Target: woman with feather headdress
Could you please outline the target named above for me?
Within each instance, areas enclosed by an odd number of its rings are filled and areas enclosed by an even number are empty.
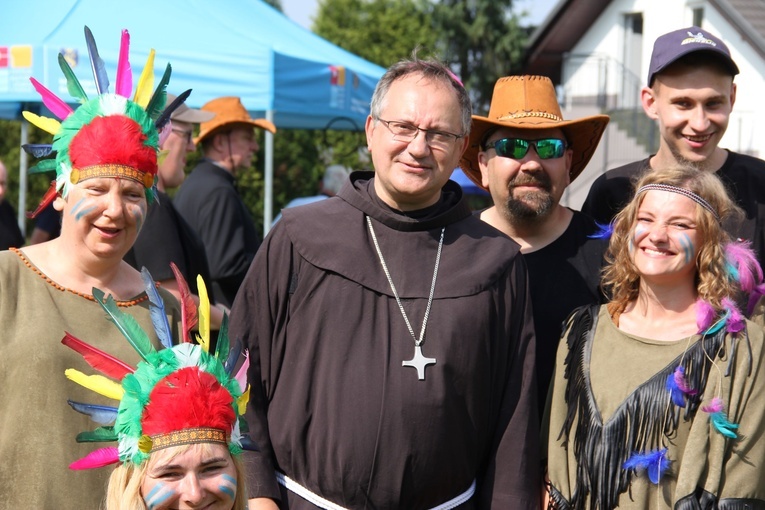
[[[741,214],[716,175],[691,168],[674,168],[650,172],[637,183],[634,198],[614,221],[603,281],[612,298],[607,305],[581,308],[570,315],[559,351],[544,424],[547,441],[547,475],[548,509],[630,509],[765,508],[765,402],[760,398],[765,390],[765,345],[763,329],[746,319],[737,304],[762,284],[763,274],[748,244],[732,240],[722,225]]]
[[[139,358],[119,337],[132,334],[160,319],[174,326],[149,337],[148,342],[174,344],[181,312],[170,294],[158,292],[149,275],[140,273],[121,260],[140,231],[156,179],[159,136],[172,106],[165,108],[165,90],[170,73],[169,65],[155,92],[153,81],[153,51],[133,94],[132,74],[128,60],[129,34],[124,30],[113,94],[109,92],[109,80],[90,31],[86,28],[86,40],[93,70],[96,95],[86,95],[89,84],[80,82],[63,56],[59,58],[69,94],[81,104],[74,109],[34,78],[30,80],[56,119],[23,112],[28,121],[54,135],[52,145],[24,147],[37,157],[56,156],[40,160],[33,171],[55,171],[56,177],[37,211],[52,203],[62,214],[61,236],[48,242],[0,253],[0,318],[3,354],[0,358],[0,458],[0,509],[38,508],[75,509],[98,508],[106,479],[104,473],[70,473],[65,466],[87,451],[85,446],[73,446],[72,437],[88,423],[89,417],[72,412],[64,397],[72,397],[73,408],[87,396],[67,388],[62,370],[72,366],[82,369],[88,366],[72,352],[57,343],[63,331],[92,338],[94,346],[114,353],[131,364]],[[119,329],[100,319],[106,310]],[[98,415],[98,408],[79,407],[85,413]]]

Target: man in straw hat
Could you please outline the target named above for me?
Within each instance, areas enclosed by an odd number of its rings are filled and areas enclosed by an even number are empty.
[[[659,150],[647,159],[610,170],[593,182],[582,209],[600,223],[608,223],[629,201],[632,195],[632,183],[648,170],[681,165],[692,165],[703,171],[716,172],[745,214],[745,220],[728,228],[734,237],[750,240],[761,265],[765,264],[765,162],[760,159],[721,148],[719,144],[727,128],[736,97],[736,85],[733,79],[740,72],[724,42],[706,30],[694,26],[670,32],[657,38],[652,52],[646,86],[641,91],[641,102],[646,115],[658,124],[660,139]]]
[[[258,253],[232,309],[230,337],[250,347],[251,399],[246,415],[252,438],[261,450],[249,460],[251,508],[276,508],[273,499],[292,510],[362,508],[422,510],[434,508],[456,508],[537,510],[539,506],[538,426],[534,372],[534,338],[524,265],[514,242],[473,215],[458,185],[449,179],[467,144],[472,112],[467,91],[443,63],[416,59],[395,63],[382,77],[374,92],[365,130],[375,172],[355,172],[336,197],[285,210]]]
[[[201,110],[215,114],[212,119],[201,123],[199,136],[194,141],[201,145],[204,158],[194,169],[179,190],[175,197],[175,205],[179,213],[198,234],[204,246],[209,266],[212,292],[217,303],[230,307],[260,244],[260,239],[250,214],[234,185],[237,172],[250,168],[253,156],[259,149],[253,128],[257,127],[275,133],[276,129],[272,123],[264,119],[252,119],[238,97],[223,97],[208,101]]]
[[[601,115],[574,120],[563,120],[551,79],[540,76],[510,76],[499,79],[495,86],[488,117],[474,116],[469,146],[462,160],[463,171],[477,184],[490,191],[495,205],[481,212],[481,219],[508,235],[519,244],[528,268],[530,289],[537,342],[537,372],[541,413],[554,366],[556,351],[564,319],[576,307],[600,300],[599,271],[607,240],[590,237],[598,231],[595,223],[583,214],[560,205],[559,201],[566,187],[581,173],[592,156],[610,118]]]

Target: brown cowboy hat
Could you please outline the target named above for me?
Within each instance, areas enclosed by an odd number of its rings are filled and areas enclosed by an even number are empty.
[[[478,163],[478,154],[482,149],[486,134],[489,130],[504,127],[527,130],[537,130],[559,128],[564,132],[568,145],[574,151],[569,173],[571,182],[581,173],[592,156],[609,121],[608,115],[598,115],[570,121],[563,120],[552,81],[548,77],[523,75],[503,77],[496,82],[488,117],[472,116],[472,127],[468,147],[461,160],[460,165],[468,177],[479,186],[483,188],[480,169]]]
[[[265,119],[252,119],[238,97],[229,97],[231,96],[213,99],[202,106],[201,110],[214,113],[215,115],[212,119],[200,124],[200,132],[198,136],[195,140],[197,144],[215,132],[225,127],[234,128],[238,125],[258,127],[276,133],[276,128],[273,123]]]

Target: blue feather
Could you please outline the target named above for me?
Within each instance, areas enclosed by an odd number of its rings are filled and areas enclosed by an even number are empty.
[[[67,400],[68,404],[76,411],[80,413],[88,416],[96,423],[103,425],[108,425],[113,424],[116,419],[118,411],[117,407],[89,404],[77,402],[71,400]]]
[[[224,363],[224,368],[226,373],[230,376],[232,373],[242,352],[242,344],[240,339],[237,339],[228,354],[228,356]]]
[[[602,224],[596,221],[597,230],[596,232],[587,236],[588,238],[595,239],[609,239],[613,232],[613,223]]]
[[[739,425],[730,422],[727,418],[724,412],[716,412],[710,414],[710,420],[717,431],[724,436],[733,439],[737,437],[735,430],[738,429]]]
[[[166,348],[171,348],[173,344],[172,334],[165,310],[164,303],[156,287],[153,279],[147,268],[143,267],[141,271],[141,275],[144,283],[150,306],[149,305],[153,325],[160,342]]]
[[[651,482],[658,485],[662,477],[670,467],[672,461],[667,458],[667,447],[662,449],[654,450],[643,454],[635,452],[623,465],[623,469],[631,469],[636,471],[641,470],[645,470]]]
[[[673,402],[676,406],[683,407],[685,406],[685,402],[684,393],[678,386],[674,377],[674,373],[670,373],[667,378],[666,383],[666,388],[670,393]]]

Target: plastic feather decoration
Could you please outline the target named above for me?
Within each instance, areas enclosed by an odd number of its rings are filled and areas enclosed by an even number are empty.
[[[52,181],[51,185],[46,192],[37,208],[32,212],[27,212],[26,215],[28,218],[32,218],[39,214],[42,210],[53,202],[58,195],[57,186],[56,181]]]
[[[679,366],[667,377],[666,388],[669,392],[673,403],[680,407],[685,407],[685,396],[697,395],[697,391],[689,386],[685,377],[685,370],[683,366]]]
[[[143,266],[141,273],[146,293],[148,297],[150,312],[153,326],[161,344],[166,348],[172,348],[172,332],[170,328],[164,303],[148,270]]]
[[[110,425],[114,423],[117,417],[118,411],[117,407],[89,404],[68,400],[67,403],[76,411],[82,414],[89,416],[91,420],[100,425]]]
[[[168,64],[163,75],[145,109],[147,114],[154,122],[158,119],[165,107],[167,95],[166,90],[172,70],[170,64]]]
[[[99,289],[93,288],[93,295],[96,300],[107,313],[109,318],[118,328],[123,335],[143,359],[149,362],[151,354],[156,354],[156,351],[150,341],[148,336],[132,316],[122,312],[119,308],[111,295],[105,297],[104,293]]]
[[[154,67],[155,49],[150,49],[147,61],[141,74],[137,85],[133,101],[145,109],[153,93],[154,81]]]
[[[51,91],[32,77],[29,77],[30,81],[35,89],[41,97],[44,105],[57,117],[61,120],[64,120],[73,113],[73,109]]]
[[[130,366],[118,359],[78,339],[67,332],[61,342],[65,345],[81,355],[89,365],[103,374],[109,377],[120,380],[130,373],[134,371]]]
[[[210,303],[206,287],[203,279],[200,274],[197,277],[197,284],[199,299],[198,315],[199,333],[199,342],[204,352],[209,352],[210,340]]]
[[[192,342],[191,331],[197,324],[197,310],[191,293],[183,275],[175,264],[171,262],[171,268],[175,276],[181,298],[180,301],[182,313],[182,335],[183,342]]]
[[[62,53],[59,53],[58,58],[59,67],[60,67],[67,81],[67,90],[71,97],[75,98],[82,104],[87,103],[88,98],[86,93],[71,67]]]
[[[123,29],[121,39],[116,76],[115,93],[127,98],[132,94],[132,72],[129,60],[129,53],[130,37],[128,31]]]
[[[735,439],[737,436],[735,430],[740,426],[729,421],[724,411],[724,406],[721,398],[715,396],[708,405],[702,406],[702,410],[710,415],[710,420],[714,428],[722,435],[731,439]]]
[[[671,461],[667,456],[667,448],[663,448],[644,453],[639,453],[635,452],[623,465],[624,469],[631,469],[637,471],[645,471],[650,481],[654,484],[658,485],[664,475],[671,466]]]
[[[85,457],[74,462],[69,465],[69,468],[73,470],[80,470],[98,468],[117,463],[120,461],[118,448],[114,447],[106,447],[93,451]]]
[[[30,123],[54,136],[58,134],[61,129],[61,123],[57,120],[48,117],[40,116],[28,111],[23,111],[22,116]]]
[[[84,28],[86,43],[93,73],[96,89],[99,95],[102,94],[108,93],[110,83],[106,72],[105,65],[98,52],[94,37],[90,29],[86,25]]]
[[[69,379],[92,391],[93,391],[113,400],[121,400],[124,393],[123,389],[121,385],[103,376],[97,375],[86,375],[75,369],[66,369],[65,376]]]
[[[597,228],[596,232],[587,236],[588,238],[597,239],[610,239],[613,232],[613,224],[611,223],[603,224],[596,222],[596,226]]]

